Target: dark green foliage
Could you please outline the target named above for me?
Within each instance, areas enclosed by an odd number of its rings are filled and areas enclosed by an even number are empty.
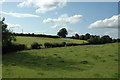
[[[63,45],[66,46],[66,42],[62,42]]]
[[[111,39],[113,38],[111,38],[107,35],[102,36],[102,37],[94,35],[93,34],[90,38],[89,40],[88,38],[88,42],[92,44],[101,44],[110,43],[114,41],[116,41]]]
[[[26,49],[26,46],[23,44],[8,44],[10,45],[2,46],[2,52],[3,54],[12,52],[24,50]]]
[[[71,39],[75,39],[75,36],[72,36]]]
[[[117,42],[120,42],[120,39],[118,37]]]
[[[83,45],[87,45],[88,44],[83,44],[71,43],[61,42],[63,43],[51,43],[48,42],[44,43],[45,48],[51,48],[58,47],[71,46]]]
[[[100,44],[101,43],[100,38],[100,36],[95,36],[97,35],[93,36],[89,39],[88,40],[89,43],[94,44]]]
[[[111,43],[112,42],[112,38],[111,38],[107,35],[105,35],[101,37],[101,43]]]
[[[79,39],[79,35],[77,34],[75,34],[75,39]]]
[[[52,44],[48,42],[47,42],[45,43],[44,44],[45,49],[46,48],[50,48]]]
[[[117,42],[117,39],[112,39],[113,44],[115,42]]]
[[[8,25],[4,23],[5,19],[4,17],[1,22],[0,20],[0,22],[2,25],[1,24],[2,28],[2,46],[6,46],[11,44],[13,42],[11,41],[16,41],[16,40],[13,33],[9,30],[7,28]]]
[[[73,43],[67,43],[66,46],[73,46]]]
[[[39,44],[36,42],[32,44],[31,47],[33,49],[40,49],[42,47],[39,47],[43,45],[41,44]]]
[[[80,35],[79,39],[82,40],[87,40],[91,38],[91,35],[88,33],[84,34],[86,35]]]
[[[80,40],[84,40],[85,36],[83,35],[82,34],[79,38]]]
[[[84,39],[85,40],[87,40],[91,38],[91,35],[88,33],[86,33]]]
[[[59,31],[57,34],[59,36],[63,38],[67,37],[65,36],[68,35],[68,33],[66,29],[67,28],[63,28],[60,30]]]
[[[55,36],[42,34],[33,34],[35,33],[29,34],[31,33],[26,34],[20,33],[14,33],[15,36],[24,36],[37,37],[42,37],[55,38],[61,38],[59,36]]]
[[[48,42],[44,43],[45,48],[49,48],[58,47],[64,47],[66,44],[66,42],[58,43],[51,43]]]

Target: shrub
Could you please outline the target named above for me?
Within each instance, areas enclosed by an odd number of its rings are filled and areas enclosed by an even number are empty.
[[[117,42],[117,39],[112,39],[113,44],[115,42]]]
[[[86,33],[84,39],[86,40],[90,39],[91,35],[88,33]]]
[[[82,35],[78,38],[81,40],[85,40],[85,36],[83,35]]]
[[[66,42],[62,42],[63,45],[66,46]]]
[[[36,42],[32,44],[31,47],[33,49],[40,49],[42,47],[39,47],[43,45],[41,44],[39,44]]]
[[[117,42],[120,42],[120,39],[118,37]]]
[[[26,48],[27,47],[23,44],[9,44],[11,45],[3,46],[2,47],[2,53],[5,54],[5,53],[18,51],[25,50]]]
[[[48,42],[44,43],[45,48],[49,48],[58,47],[64,47],[66,44],[66,42],[58,43],[51,43]]]
[[[66,46],[73,46],[73,43],[67,43]]]
[[[92,36],[89,40],[88,38],[88,42],[92,44],[100,44],[101,42],[100,40],[100,36]]]
[[[112,42],[112,38],[111,38],[107,35],[105,35],[101,37],[101,43],[111,43]]]
[[[48,42],[47,42],[45,43],[44,44],[45,48],[48,48],[52,47],[52,44]]]

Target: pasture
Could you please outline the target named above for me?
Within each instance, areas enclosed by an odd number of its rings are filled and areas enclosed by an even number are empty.
[[[2,63],[3,69],[3,78],[116,78],[120,76],[120,74],[118,74],[118,43],[109,43],[111,44],[93,45],[74,46],[68,47],[52,48],[32,50],[27,50],[11,53],[3,55],[3,65]],[[79,43],[83,42],[79,40],[65,39],[59,39],[45,38],[21,37],[17,37],[17,42],[15,43],[20,43],[25,44],[30,47],[30,45],[33,41],[38,42],[43,44],[45,42],[62,42],[64,41],[69,42],[74,42]]]
[[[43,45],[44,45],[45,42],[56,43],[60,43],[64,42],[69,43],[79,43],[80,44],[84,42],[85,43],[87,43],[87,41],[83,40],[67,39],[63,38],[52,38],[38,37],[28,37],[22,36],[17,36],[16,39],[18,40],[13,43],[18,44],[24,44],[28,47],[31,47],[31,44],[35,42],[39,43]]]

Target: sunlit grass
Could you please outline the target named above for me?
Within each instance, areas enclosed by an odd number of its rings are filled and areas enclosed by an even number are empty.
[[[115,78],[119,76],[118,71],[118,44],[116,43],[110,43],[112,44],[94,45],[75,46],[70,47],[54,48],[43,49],[37,50],[27,50],[13,53],[9,54],[3,55],[3,78]]]
[[[84,42],[84,43],[88,41],[82,40],[69,39],[61,38],[51,38],[37,37],[26,37],[22,36],[18,36],[16,37],[17,41],[13,43],[15,43],[24,44],[28,46],[26,47],[30,47],[32,43],[37,42],[44,45],[45,42],[56,43],[60,43],[64,42],[69,43],[79,43],[80,44]]]

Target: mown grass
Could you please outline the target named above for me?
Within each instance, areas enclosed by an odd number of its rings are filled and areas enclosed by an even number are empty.
[[[37,42],[43,45],[44,45],[45,42],[56,43],[60,43],[64,42],[69,43],[79,43],[80,44],[84,42],[88,42],[84,40],[81,40],[70,39],[60,38],[52,38],[38,37],[28,37],[22,36],[18,36],[16,37],[17,41],[13,43],[22,44],[24,44],[28,46],[26,47],[30,47],[32,43]]]
[[[114,78],[119,77],[120,74],[118,74],[118,44],[116,43],[110,43],[112,44],[94,45],[75,46],[70,47],[52,48],[43,49],[37,50],[27,50],[4,55],[3,56],[3,78]]]

